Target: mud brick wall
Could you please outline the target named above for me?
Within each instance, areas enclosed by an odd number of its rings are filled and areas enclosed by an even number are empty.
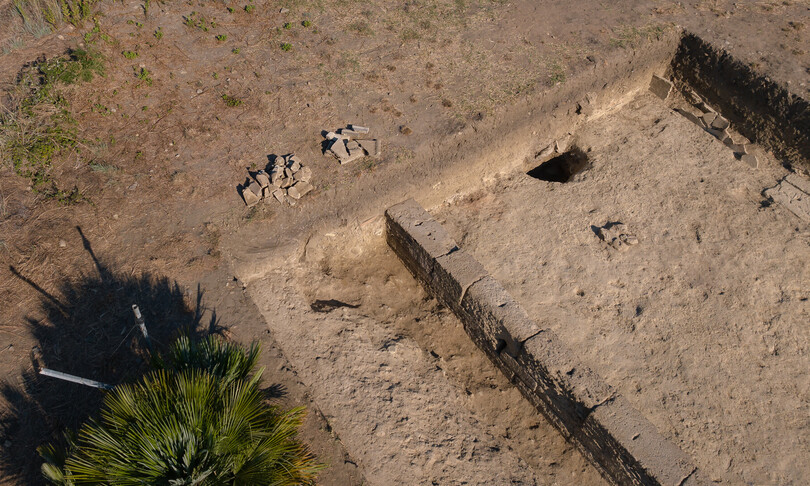
[[[705,483],[690,460],[677,446],[660,435],[652,424],[594,372],[580,362],[552,331],[541,328],[494,278],[471,256],[460,249],[443,227],[412,198],[386,210],[386,237],[389,245],[430,294],[454,312],[473,341],[543,415],[597,467],[606,479],[616,484],[691,486]]]

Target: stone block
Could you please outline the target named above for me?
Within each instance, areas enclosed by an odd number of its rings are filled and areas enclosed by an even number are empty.
[[[352,124],[349,124],[349,128],[355,132],[362,134],[367,134],[370,132],[370,128],[368,127],[361,126]]]
[[[270,182],[270,178],[268,174],[263,170],[261,170],[256,174],[255,178],[262,188],[266,188],[269,186]]]
[[[332,144],[329,146],[329,150],[336,156],[340,159],[348,158],[349,154],[346,148],[345,142],[341,138],[336,138],[332,140]]]
[[[711,126],[717,116],[718,115],[714,112],[705,112],[701,117],[703,120],[707,128],[711,128]]]
[[[295,173],[294,177],[296,181],[305,182],[310,182],[312,174],[312,170],[308,167],[302,167],[299,171]]]
[[[540,332],[540,327],[527,315],[525,311],[497,281],[491,277],[485,277],[470,285],[461,302],[462,322],[481,326],[487,339],[488,346],[498,352],[504,351],[513,356],[517,356],[521,349],[524,341]]]
[[[711,127],[718,130],[723,130],[727,129],[730,125],[729,121],[722,116],[718,114],[711,123]]]
[[[409,199],[392,207],[385,211],[386,231],[386,239],[389,245],[402,260],[412,273],[423,282],[428,282],[434,266],[436,259],[458,249],[456,243],[439,223],[413,199]]]
[[[435,294],[447,306],[455,310],[459,308],[462,299],[469,287],[489,274],[478,261],[467,253],[460,249],[435,259],[436,263],[431,274],[431,282]]]
[[[255,182],[251,182],[249,186],[242,189],[242,195],[246,205],[249,207],[251,207],[258,203],[261,199],[263,190],[259,184]]]
[[[658,97],[663,100],[667,100],[673,88],[672,83],[668,80],[662,77],[655,75],[653,75],[649,88],[652,93]]]
[[[284,202],[285,201],[286,191],[283,189],[277,189],[272,192],[273,197],[280,202]]]
[[[696,469],[689,458],[672,442],[661,436],[654,426],[627,402],[624,398],[619,396],[597,407],[587,418],[584,424],[576,434],[576,439],[581,442],[587,452],[608,471],[609,475],[615,478],[627,478],[627,484],[652,484],[666,486],[679,486],[694,473]]]

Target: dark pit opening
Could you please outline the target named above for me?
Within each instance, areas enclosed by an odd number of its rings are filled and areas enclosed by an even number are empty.
[[[573,149],[544,162],[527,173],[531,177],[545,181],[565,183],[570,181],[573,176],[586,168],[588,161],[586,154],[577,149]]]

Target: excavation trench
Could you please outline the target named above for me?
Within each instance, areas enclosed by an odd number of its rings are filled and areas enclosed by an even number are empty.
[[[577,356],[617,390],[667,438],[679,446],[708,478],[725,483],[757,482],[797,483],[810,472],[808,396],[801,370],[807,369],[808,285],[810,235],[799,219],[776,204],[763,208],[763,193],[793,168],[807,167],[805,101],[774,85],[766,89],[783,102],[770,108],[759,103],[758,79],[722,52],[688,34],[672,36],[633,52],[618,53],[565,83],[436,146],[423,173],[413,175],[395,167],[378,176],[404,182],[383,193],[364,190],[325,197],[323,208],[278,217],[283,236],[257,238],[244,233],[233,246],[232,263],[282,350],[370,484],[551,483],[603,484],[599,475],[520,394],[472,343],[453,314],[426,294],[385,244],[381,213],[410,195],[441,221],[461,247],[479,260],[541,326],[554,330]],[[695,109],[681,94],[691,88],[730,121],[731,136],[748,138],[759,161],[757,169],[743,163],[728,146],[675,111]],[[674,76],[676,90],[664,102],[647,91],[652,75]],[[740,74],[726,91],[713,87],[731,71],[718,71],[713,54]],[[348,303],[326,310],[322,302]],[[563,158],[535,174],[544,163]]]

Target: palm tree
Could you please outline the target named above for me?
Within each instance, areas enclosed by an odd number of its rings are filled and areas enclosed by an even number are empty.
[[[248,349],[210,337],[195,343],[183,336],[174,344],[165,358],[155,360],[155,369],[136,383],[118,386],[104,398],[100,420],[92,420],[82,426],[77,435],[67,437],[67,446],[63,448],[48,445],[40,448],[40,453],[46,461],[42,468],[46,478],[55,484],[163,485],[172,486],[195,485],[313,485],[315,476],[321,468],[305,445],[295,439],[305,413],[303,407],[282,411],[266,403],[258,386],[262,370],[253,373],[260,349],[254,342]]]

